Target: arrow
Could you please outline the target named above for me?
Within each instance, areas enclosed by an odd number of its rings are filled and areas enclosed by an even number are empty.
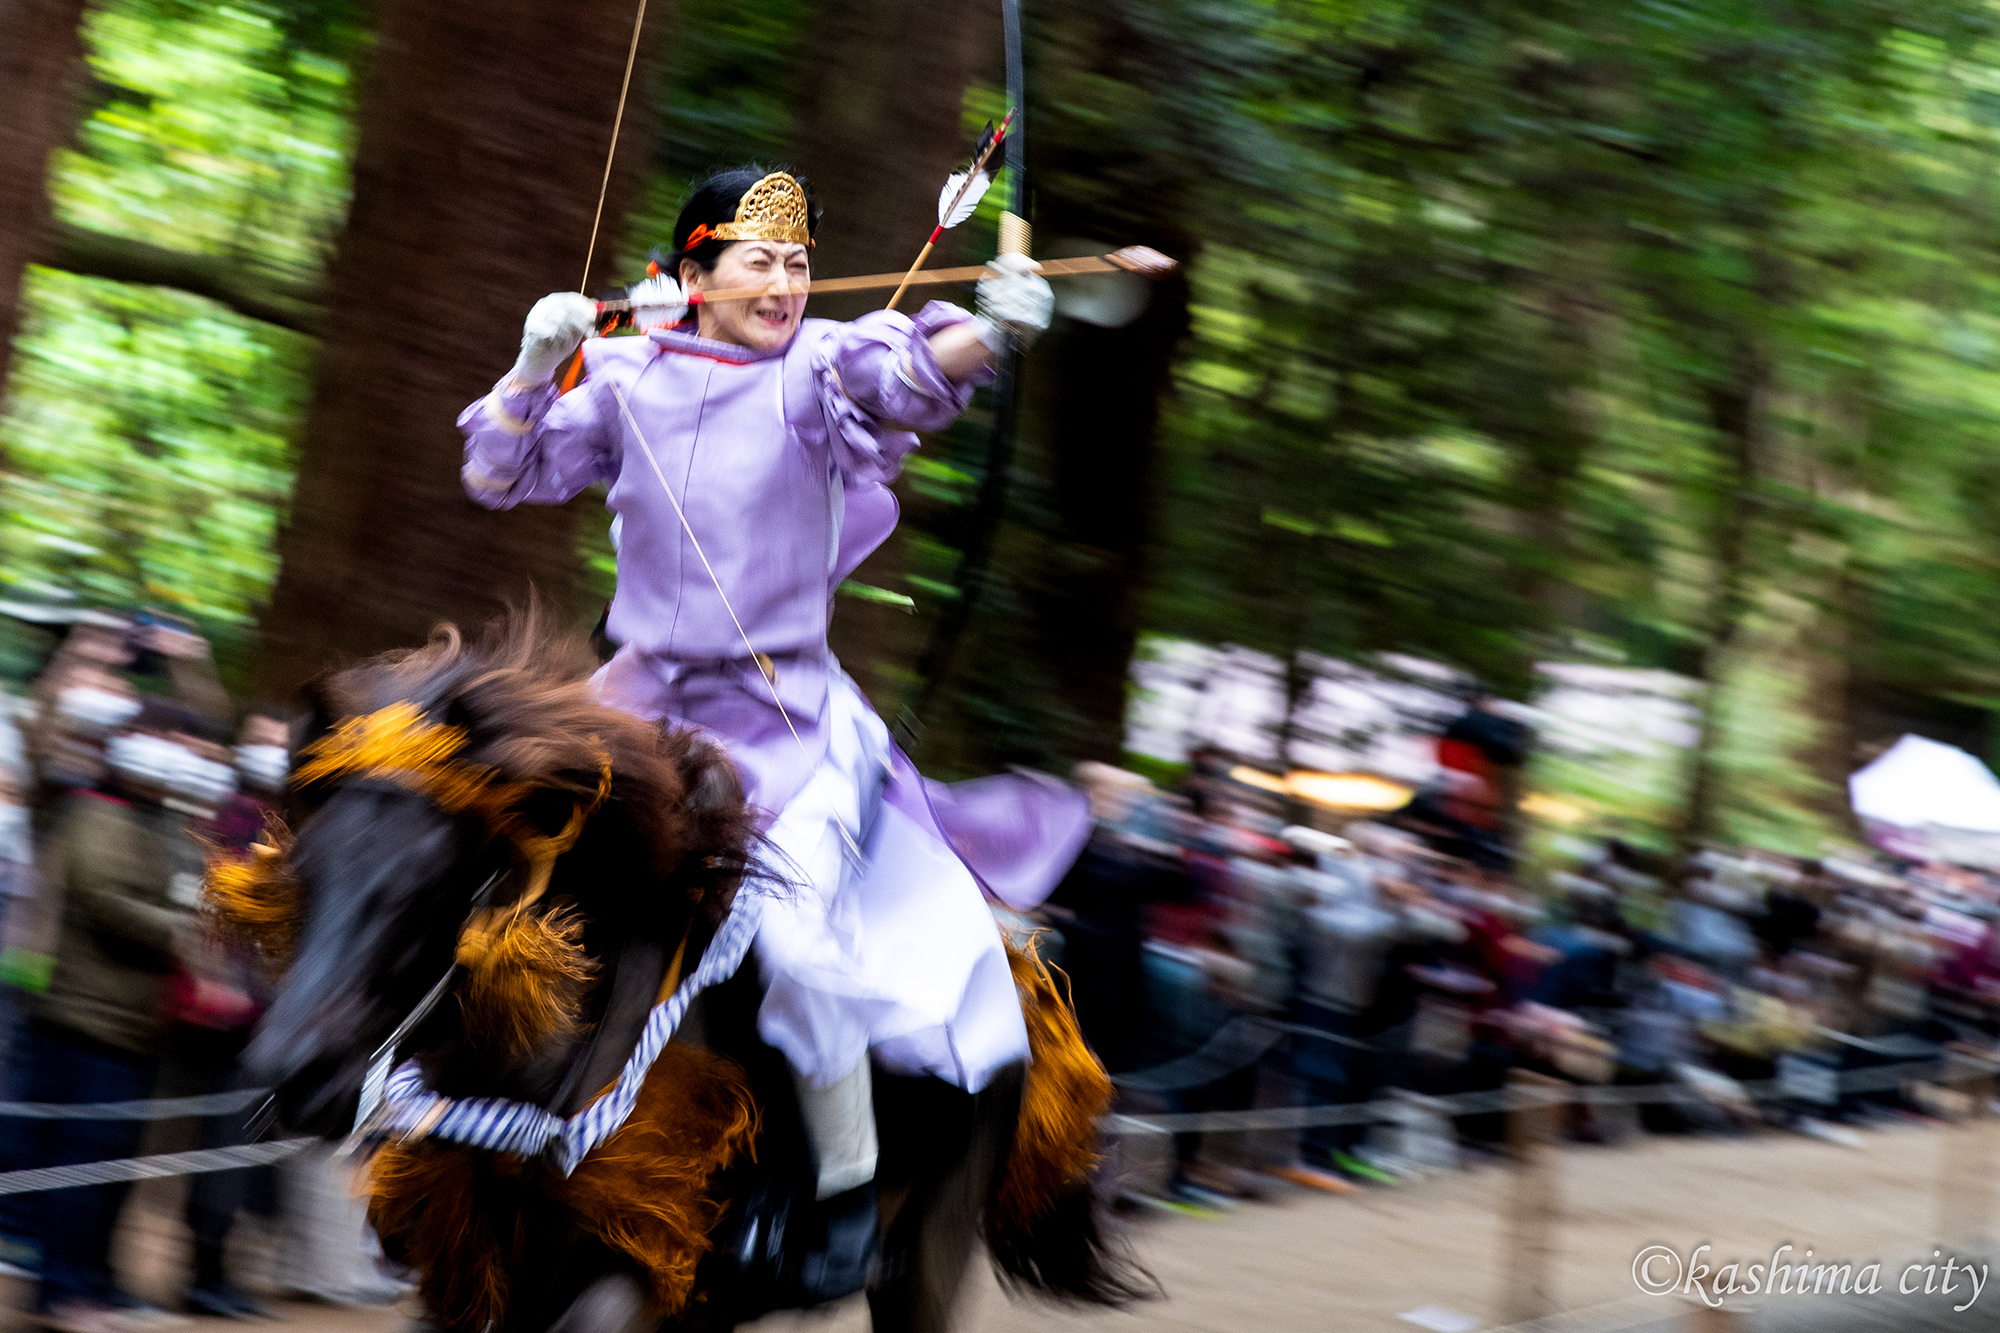
[[[689,305],[772,296],[786,296],[881,290],[901,285],[926,286],[973,283],[990,272],[985,266],[967,266],[915,274],[883,273],[816,281],[801,285],[726,288],[688,294]],[[1036,267],[1044,277],[1057,278],[1122,271],[1156,279],[1175,271],[1178,262],[1149,248],[1141,246],[1121,249],[1105,255],[1040,261]],[[633,308],[629,299],[599,302],[600,313],[615,313]]]
[[[940,200],[938,223],[885,308],[893,311],[945,230],[955,227],[968,218],[992,181],[985,168],[993,153],[1005,140],[1017,111],[1010,107],[996,132],[990,126],[975,151],[970,171],[948,181]]]

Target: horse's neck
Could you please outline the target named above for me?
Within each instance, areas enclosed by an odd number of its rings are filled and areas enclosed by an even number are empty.
[[[670,961],[667,948],[655,941],[640,939],[625,942],[612,957],[599,959],[599,973],[587,1011],[588,1027],[579,1049],[573,1051],[554,1106],[559,1114],[572,1115],[617,1077],[635,1047],[657,998]]]
[[[431,1085],[442,1094],[453,1098],[494,1097],[547,1106],[557,1091],[572,1060],[575,1043],[546,1042],[528,1052],[511,1051],[496,1043],[474,1039],[456,1028],[426,1049],[422,1059]]]
[[[430,1044],[425,1061],[438,1090],[449,1096],[501,1097],[538,1104],[565,1116],[574,1114],[617,1077],[636,1045],[668,967],[668,951],[655,941],[641,939],[626,942],[609,958],[598,958],[597,980],[585,998],[583,1020],[575,1033],[546,1040],[524,1054],[470,1035],[456,1020]]]

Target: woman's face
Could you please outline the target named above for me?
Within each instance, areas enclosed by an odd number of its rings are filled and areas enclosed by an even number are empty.
[[[690,260],[681,262],[681,282],[688,292],[737,288],[766,288],[769,294],[696,306],[699,336],[763,351],[784,345],[796,333],[807,298],[805,294],[782,295],[788,287],[803,287],[810,279],[808,249],[802,244],[750,241],[731,244],[721,253],[713,272],[704,272]]]

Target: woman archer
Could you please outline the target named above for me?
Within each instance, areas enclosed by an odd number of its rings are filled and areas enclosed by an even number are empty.
[[[1051,290],[1023,256],[1002,256],[978,285],[978,315],[935,301],[912,317],[880,310],[847,324],[802,317],[818,210],[807,187],[790,175],[747,166],[710,177],[681,210],[662,272],[633,291],[639,337],[591,338],[596,303],[576,293],[549,295],[530,311],[515,368],[463,415],[466,490],[486,507],[562,502],[603,481],[618,530],[618,584],[607,632],[621,646],[599,679],[605,697],[636,714],[710,732],[734,758],[788,891],[765,902],[754,950],[766,987],[758,1032],[791,1063],[824,1200],[869,1184],[877,1158],[869,1068],[936,1077],[972,1093],[1029,1052],[1021,1009],[987,899],[1024,911],[1038,904],[1073,860],[1089,830],[1085,798],[1057,781],[1010,774],[947,787],[923,780],[827,648],[832,591],[894,529],[898,507],[888,488],[917,435],[955,420],[1002,350],[1047,328]],[[564,394],[550,380],[581,344],[585,378]],[[749,287],[764,295],[692,305],[688,294]]]

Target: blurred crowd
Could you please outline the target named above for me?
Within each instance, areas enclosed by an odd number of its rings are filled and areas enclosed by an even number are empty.
[[[1704,848],[1677,874],[1666,856],[1610,838],[1563,837],[1531,867],[1517,864],[1507,830],[1526,734],[1479,702],[1439,740],[1439,777],[1397,811],[1364,813],[1302,806],[1223,753],[1199,751],[1177,790],[1102,764],[1078,768],[1099,817],[1091,846],[1046,909],[1087,1035],[1113,1071],[1125,1112],[1161,1114],[1374,1103],[1380,1113],[1294,1131],[1178,1133],[1164,1169],[1130,1168],[1131,1197],[1177,1207],[1223,1208],[1267,1190],[1271,1176],[1336,1194],[1381,1187],[1501,1148],[1507,1127],[1501,1111],[1440,1106],[1426,1099],[1499,1090],[1518,1069],[1580,1085],[1624,1085],[1624,1092],[1574,1102],[1561,1112],[1567,1134],[1597,1143],[1639,1133],[1736,1132],[1769,1125],[1855,1145],[1873,1120],[1920,1118],[1941,1108],[1908,1099],[1932,1080],[1902,1079],[1887,1067],[1991,1051],[2000,1022],[2000,883],[1979,871],[1853,853],[1807,861],[1752,849]],[[1428,1120],[1395,1111],[1431,1105]]]
[[[128,1103],[171,1097],[217,1097],[220,1113],[162,1119],[0,1117],[0,1172],[122,1159],[148,1152],[240,1146],[247,1118],[237,1059],[269,995],[270,980],[249,956],[219,944],[200,919],[199,890],[207,850],[242,851],[258,838],[286,779],[288,725],[276,709],[232,701],[218,680],[208,645],[192,627],[160,616],[77,613],[43,619],[36,632],[40,668],[0,714],[0,903],[4,916],[4,1100],[47,1104]],[[190,1313],[252,1319],[267,1311],[231,1274],[238,1215],[262,1217],[281,1268],[266,1279],[280,1288],[345,1303],[380,1303],[398,1294],[365,1254],[361,1212],[324,1154],[309,1154],[275,1167],[211,1171],[185,1176],[184,1220],[193,1251],[179,1304]],[[133,1296],[112,1267],[113,1241],[132,1186],[105,1184],[0,1197],[0,1262],[35,1281],[35,1311],[48,1326],[71,1333],[119,1333],[180,1323],[181,1316]]]

